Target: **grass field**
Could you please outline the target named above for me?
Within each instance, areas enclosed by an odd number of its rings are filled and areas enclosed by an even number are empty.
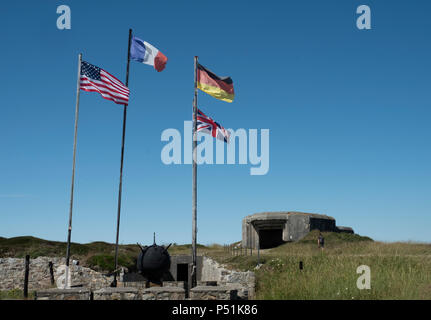
[[[255,270],[257,279],[256,298],[261,299],[359,299],[431,299],[431,244],[409,243],[387,243],[375,242],[368,238],[354,235],[331,233],[324,233],[325,239],[325,247],[323,251],[316,246],[317,232],[312,232],[300,242],[294,243],[288,243],[273,249],[261,250],[260,259],[263,264],[259,269]],[[248,256],[218,257],[218,261],[223,261],[234,268],[243,270],[254,269],[257,264],[257,256]],[[359,265],[366,265],[370,267],[371,273],[371,290],[359,290],[356,285],[358,278],[362,275],[355,273]],[[303,261],[303,270],[299,269],[299,261]]]
[[[355,235],[331,233],[325,233],[325,250],[318,249],[316,244],[317,232],[312,232],[298,243],[287,243],[279,247],[260,251],[260,261],[262,265],[256,269],[257,261],[257,252],[253,250],[253,255],[243,255],[233,255],[220,245],[198,246],[198,254],[205,254],[233,269],[255,271],[257,280],[256,299],[410,299],[431,299],[431,244],[409,243],[389,243],[375,242],[368,238]],[[47,256],[64,256],[65,244],[28,237],[0,239],[0,257],[12,256],[21,257],[28,253],[34,258],[40,255]],[[82,264],[99,270],[110,271],[113,267],[114,245],[101,242],[86,244],[74,244],[71,251],[74,257],[81,260]],[[120,250],[120,264],[133,269],[139,249],[136,245],[121,245]],[[368,265],[371,271],[371,290],[359,290],[356,285],[357,280],[360,275],[355,272],[360,265]],[[169,254],[190,254],[190,245],[173,245],[169,250]],[[299,269],[299,261],[303,261],[303,270]]]

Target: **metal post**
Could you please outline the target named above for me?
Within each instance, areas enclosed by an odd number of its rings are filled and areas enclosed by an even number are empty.
[[[123,118],[122,141],[121,154],[120,171],[119,192],[118,197],[117,220],[116,238],[115,257],[115,263],[114,270],[115,270],[113,283],[111,284],[112,288],[117,286],[117,280],[118,258],[118,254],[119,232],[120,222],[121,204],[122,186],[123,166],[124,154],[125,136],[126,128],[127,108],[127,104],[124,105]],[[129,29],[128,49],[127,58],[126,80],[125,84],[128,88],[129,73],[130,57],[130,50],[132,33],[132,29]]]
[[[24,298],[28,298],[28,286],[29,276],[29,272],[30,256],[28,255],[26,255],[25,260],[25,273],[24,284],[24,288],[23,292]]]
[[[53,264],[51,260],[49,263],[49,267],[50,275],[51,285],[54,285],[55,279],[54,280]]]
[[[198,56],[194,56],[194,89],[193,112],[193,155],[192,182],[192,194],[193,192],[192,199],[192,263],[191,286],[193,289],[197,284],[197,251],[196,253],[197,229],[196,225],[197,223],[197,100],[198,96],[197,85],[197,74]]]
[[[69,272],[70,250],[71,242],[72,220],[73,205],[74,189],[75,165],[76,156],[77,136],[78,125],[79,111],[80,87],[81,66],[82,62],[82,54],[79,54],[78,59],[78,69],[77,84],[76,99],[75,118],[74,135],[73,158],[72,174],[71,185],[71,192],[70,201],[69,216],[68,233],[66,254],[66,258],[65,283],[64,288],[70,288],[69,277]]]

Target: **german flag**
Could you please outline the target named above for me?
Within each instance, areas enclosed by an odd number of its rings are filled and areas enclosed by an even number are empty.
[[[220,77],[216,75],[212,72],[203,66],[198,63],[197,66],[197,87],[201,90],[212,96],[217,99],[225,101],[230,103],[233,102],[234,96],[233,80],[229,77]]]

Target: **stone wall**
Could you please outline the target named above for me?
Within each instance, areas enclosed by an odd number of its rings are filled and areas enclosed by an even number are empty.
[[[234,289],[238,291],[238,297],[241,299],[251,299],[254,297],[255,289],[255,276],[254,272],[249,271],[245,272],[230,270],[226,268],[210,258],[204,256],[203,260],[203,264],[201,282],[217,282],[217,285],[226,286],[230,288]]]
[[[144,300],[184,300],[185,298],[185,289],[177,287],[153,287],[151,288],[145,289],[141,291],[141,299]]]
[[[36,291],[35,300],[91,300],[92,292],[88,289],[77,288],[75,289],[52,289],[42,290]]]
[[[184,288],[185,284],[184,281],[163,281],[163,287],[175,287]]]
[[[226,287],[230,290],[236,290],[240,299],[249,299],[254,297],[255,283],[255,275],[252,271],[244,272],[229,270],[215,261],[207,257],[203,257],[202,264],[200,284],[204,285],[211,282],[219,286]],[[65,278],[65,259],[52,257],[40,257],[30,260],[29,285],[29,291],[42,290],[40,294],[45,294],[43,290],[57,287],[60,289],[64,288]],[[100,289],[108,288],[113,281],[113,277],[107,277],[89,268],[84,267],[71,264],[69,274],[71,278],[71,286],[76,287],[83,287],[79,290],[88,289],[95,293]],[[21,258],[0,258],[0,290],[23,289],[24,283],[25,259]],[[129,282],[119,282],[119,287],[135,287],[132,291],[137,290],[143,295],[141,299],[152,299],[156,300],[165,299],[184,299],[184,282],[164,282],[163,287],[156,287],[145,289],[145,282],[127,283]],[[80,293],[76,294],[71,291],[63,292],[55,292],[51,294],[56,298],[69,299],[86,299],[85,293]],[[99,293],[98,299],[106,298],[113,299],[117,297],[105,289]],[[51,285],[51,280],[49,266],[50,260],[53,264],[55,286]],[[217,296],[217,294],[207,293],[208,297]],[[218,289],[213,286],[211,288],[217,291]],[[72,296],[63,295],[68,293]]]
[[[93,299],[96,300],[139,300],[139,293],[138,289],[134,288],[117,288],[107,287],[109,288],[104,288],[93,292]]]
[[[96,290],[106,287],[109,287],[113,280],[113,276],[111,277],[107,277],[100,273],[88,268],[71,264],[69,267],[70,285],[73,287],[80,286]],[[66,276],[66,265],[61,265],[56,268],[55,275],[56,284],[58,288],[64,288]]]
[[[145,289],[146,287],[146,281],[118,281],[117,283],[117,287],[131,287],[141,289]],[[177,287],[184,288],[184,282],[182,281],[163,281],[162,286],[163,287]],[[152,285],[155,286],[159,286],[157,285]]]
[[[39,257],[35,259],[30,259],[29,272],[29,290],[52,288],[49,267],[49,261],[53,262],[54,274],[57,267],[65,262],[65,258],[47,257]],[[25,267],[25,258],[0,258],[0,290],[23,289],[24,285]]]
[[[183,288],[173,287],[155,287],[144,289],[140,289],[129,287],[124,287],[116,288],[108,287],[97,290],[93,290],[80,288],[64,289],[52,289],[36,291],[35,300],[185,300],[185,291]],[[219,297],[224,297],[221,292]]]
[[[190,289],[190,299],[193,300],[237,300],[237,291],[229,286],[198,286]]]
[[[51,257],[39,257],[35,259],[30,259],[29,272],[29,290],[37,290],[46,289],[54,287],[63,288],[65,280],[65,258]],[[25,263],[25,258],[0,258],[0,290],[7,290],[18,289],[23,290],[24,285]],[[106,277],[99,273],[91,269],[71,264],[70,269],[71,285],[94,289],[98,289],[109,286],[114,277]],[[55,284],[51,285],[51,279],[49,267],[49,262],[53,262],[53,268]]]

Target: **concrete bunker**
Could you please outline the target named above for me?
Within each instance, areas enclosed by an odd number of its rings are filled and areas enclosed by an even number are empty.
[[[315,213],[293,212],[282,211],[284,212],[267,212],[250,215],[244,218],[242,222],[242,246],[246,248],[251,248],[256,249],[259,247],[262,249],[272,248],[280,245],[286,242],[298,241],[307,235],[311,231],[316,229],[325,232],[343,232],[354,233],[352,228],[346,227],[337,227],[334,218],[329,216]]]
[[[191,287],[192,260],[192,255],[172,255],[171,258],[171,263],[169,272],[172,277],[171,281],[179,281],[184,282],[185,286],[190,289]],[[203,256],[197,256],[196,265],[196,269],[197,282],[201,280],[203,260]]]
[[[259,238],[260,248],[263,249],[275,247],[280,245],[284,243],[282,236],[283,230],[283,229],[279,228],[281,229],[264,229],[259,232]]]

